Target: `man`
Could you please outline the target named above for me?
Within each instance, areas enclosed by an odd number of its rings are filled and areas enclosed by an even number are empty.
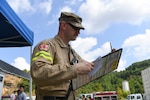
[[[76,78],[79,75],[83,75],[87,74],[93,69],[94,65],[93,63],[88,62],[83,59],[73,50],[69,44],[70,41],[74,41],[80,33],[80,29],[84,29],[84,28],[81,23],[82,23],[82,18],[79,17],[79,16],[69,12],[62,12],[60,17],[59,20],[59,28],[58,33],[55,37],[51,39],[45,40],[39,43],[34,49],[32,56],[31,75],[33,80],[36,85],[36,100],[76,100],[76,93],[72,88],[72,79]]]
[[[26,100],[26,93],[24,91],[24,86],[22,84],[19,88],[18,92],[17,90],[18,93],[16,99],[17,100]]]
[[[16,100],[16,91],[12,91],[14,92],[10,95],[11,99],[12,100]]]

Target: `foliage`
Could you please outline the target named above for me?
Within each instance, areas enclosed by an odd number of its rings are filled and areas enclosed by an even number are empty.
[[[129,93],[130,95],[130,92],[129,91],[125,91],[120,88],[116,88],[118,89],[116,90],[118,95],[118,99],[121,100],[123,100],[123,98],[126,98]]]

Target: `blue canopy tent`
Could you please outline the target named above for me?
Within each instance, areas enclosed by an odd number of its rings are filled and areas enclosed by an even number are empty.
[[[11,8],[5,0],[0,0],[0,47],[16,47],[29,46],[33,45],[33,33],[21,20]]]
[[[7,0],[0,0],[0,47],[19,47],[30,46],[31,48],[31,53],[32,51],[33,39],[34,35],[32,31],[27,27],[17,15],[8,4],[6,1]],[[22,71],[15,68],[12,68],[10,71],[10,66],[6,66],[4,67],[5,64],[1,64],[0,67],[1,71],[4,71],[6,73],[12,74],[23,78],[30,79],[30,97],[31,99],[32,87],[32,80],[29,74],[25,73],[22,72]]]

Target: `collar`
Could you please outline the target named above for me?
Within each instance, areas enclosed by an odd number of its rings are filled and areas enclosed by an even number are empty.
[[[54,38],[58,43],[60,46],[60,47],[64,47],[67,48],[71,47],[69,43],[67,46],[57,34]]]

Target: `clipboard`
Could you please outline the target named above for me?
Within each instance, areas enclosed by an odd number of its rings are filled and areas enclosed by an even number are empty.
[[[77,78],[76,78],[72,80],[73,90],[75,90],[97,79],[100,78],[105,75],[115,70],[116,69],[117,69],[119,62],[122,52],[122,48],[119,49],[114,52],[112,52],[102,57],[98,57],[97,59],[93,61],[94,65],[94,69],[86,75],[78,75]]]

